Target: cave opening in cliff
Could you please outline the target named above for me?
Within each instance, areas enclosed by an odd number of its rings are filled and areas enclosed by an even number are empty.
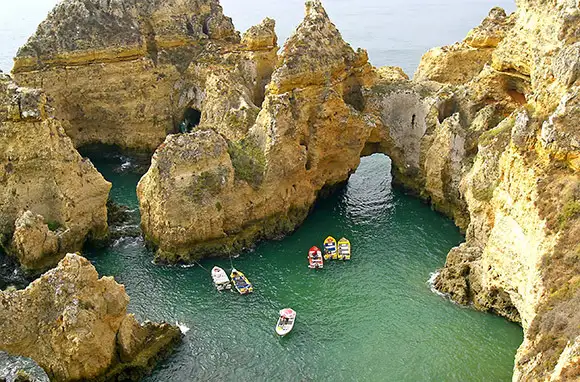
[[[179,126],[179,132],[184,133],[188,133],[192,131],[196,127],[200,124],[202,114],[200,110],[190,107],[189,106],[184,113],[183,119]]]

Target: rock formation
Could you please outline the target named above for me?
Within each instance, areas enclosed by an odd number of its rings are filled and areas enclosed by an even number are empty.
[[[53,269],[43,275],[24,290],[0,293],[0,348],[9,352],[31,358],[47,372],[52,380],[59,381],[86,380],[124,380],[137,378],[150,370],[156,360],[172,348],[182,338],[178,328],[165,324],[139,324],[132,315],[127,314],[128,297],[123,286],[118,284],[110,276],[99,279],[95,268],[81,256],[69,254]]]
[[[426,53],[412,82],[399,68],[372,68],[364,51],[354,51],[343,39],[318,0],[307,0],[306,17],[278,54],[273,21],[268,19],[239,37],[215,0],[148,0],[137,5],[119,0],[102,5],[96,0],[65,0],[58,6],[16,58],[15,76],[26,85],[45,84],[76,145],[97,142],[133,148],[156,150],[151,167],[138,186],[143,228],[147,240],[157,251],[157,259],[171,262],[192,261],[202,256],[231,254],[260,240],[289,232],[302,222],[322,190],[344,182],[358,165],[360,156],[382,151],[393,159],[394,180],[448,215],[466,232],[466,242],[451,251],[435,285],[458,302],[496,313],[523,324],[525,340],[517,355],[514,380],[565,380],[579,377],[580,341],[579,317],[576,308],[580,298],[577,237],[580,229],[580,103],[580,10],[576,1],[517,0],[518,12],[508,16],[498,7],[460,43]],[[31,246],[19,238],[16,243],[40,254],[54,242],[39,220],[27,214],[20,226],[45,239],[43,246]],[[121,353],[131,354],[131,346]]]
[[[513,380],[571,380],[579,377],[578,345],[580,317],[574,307],[580,299],[578,258],[580,251],[577,239],[580,228],[580,131],[577,94],[580,56],[577,49],[580,32],[578,3],[561,1],[555,5],[533,0],[519,0],[516,14],[506,18],[490,17],[502,30],[498,39],[494,38],[490,59],[479,73],[470,73],[463,87],[475,106],[480,99],[497,109],[494,119],[502,121],[481,134],[469,166],[465,166],[459,185],[460,196],[465,200],[470,220],[465,243],[450,252],[446,264],[435,285],[460,303],[472,303],[478,309],[491,311],[522,323],[526,337],[518,352]],[[445,71],[432,69],[438,62],[427,54],[418,72],[419,76],[454,84],[458,82],[454,77],[442,78],[435,75]],[[479,37],[483,28],[479,27],[469,34],[466,43],[492,39]],[[447,60],[441,60],[442,69],[450,64]],[[456,62],[454,67],[461,68],[463,62]],[[489,49],[485,44],[474,48]],[[469,130],[476,130],[472,123]]]
[[[157,259],[169,261],[190,261],[203,256],[236,252],[260,239],[272,238],[291,231],[304,220],[322,188],[343,182],[358,165],[361,151],[370,131],[369,125],[362,119],[363,102],[361,88],[372,80],[373,74],[364,51],[355,52],[343,39],[318,1],[307,2],[306,17],[293,36],[286,42],[266,91],[262,107],[237,107],[238,102],[250,103],[249,90],[237,81],[220,93],[220,98],[207,95],[204,108],[234,114],[226,124],[216,119],[202,122],[201,130],[190,134],[168,137],[153,156],[151,168],[141,181],[138,188],[142,217],[142,226],[148,240],[158,248]],[[265,35],[252,29],[245,36],[244,41],[256,35]],[[216,84],[223,86],[227,78],[222,77]],[[239,111],[243,111],[244,118],[234,118]]]
[[[285,232],[301,222],[322,188],[342,182],[357,165],[359,156],[381,151],[392,157],[395,180],[455,219],[466,232],[466,243],[451,251],[436,284],[458,302],[469,303],[522,323],[527,337],[517,356],[514,378],[518,380],[571,377],[577,370],[578,320],[572,307],[580,296],[575,281],[580,270],[576,269],[579,204],[577,97],[577,5],[561,4],[554,10],[539,2],[519,1],[518,13],[508,16],[498,8],[459,45],[428,52],[412,82],[396,68],[370,69],[363,52],[354,53],[342,40],[317,1],[307,2],[306,18],[283,48],[255,123],[243,138],[222,126],[203,132],[170,138],[158,149],[149,173],[140,181],[139,192],[143,213],[143,227],[149,240],[159,249],[158,257],[171,261],[188,260],[207,254],[229,253],[262,238]]]
[[[111,185],[103,179],[90,162],[80,156],[64,132],[61,122],[50,118],[45,94],[39,90],[17,87],[8,76],[0,74],[0,244],[17,257],[23,267],[36,273],[55,265],[67,251],[80,250],[87,238],[100,239],[107,235],[106,202]]]
[[[202,120],[223,118],[227,121],[236,120],[243,124],[243,114],[255,112],[252,104],[263,98],[263,86],[268,80],[277,48],[272,19],[249,31],[240,45],[240,37],[229,18],[225,17],[217,0],[150,0],[134,2],[120,0],[104,2],[97,0],[67,0],[59,3],[17,55],[13,72],[19,84],[35,87],[42,86],[54,103],[56,117],[69,122],[64,128],[77,147],[92,143],[103,143],[131,149],[154,151],[169,133],[177,132],[183,122],[194,125],[200,122],[196,113],[204,113]],[[237,91],[224,84],[215,84],[215,77],[227,76],[242,77],[250,88],[247,101],[240,104],[238,112],[227,115],[208,115],[213,111],[203,107],[204,99],[219,96],[224,91]]]

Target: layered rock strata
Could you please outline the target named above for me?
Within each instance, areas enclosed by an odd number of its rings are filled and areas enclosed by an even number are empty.
[[[506,27],[483,69],[464,85],[468,93],[510,115],[478,138],[471,166],[465,167],[458,189],[466,203],[470,219],[465,243],[450,252],[446,265],[436,281],[436,286],[460,303],[471,304],[478,309],[492,311],[522,324],[526,336],[516,358],[514,380],[574,380],[580,376],[577,349],[580,318],[575,307],[580,298],[577,280],[580,274],[577,262],[580,251],[577,239],[580,228],[580,137],[578,99],[578,46],[580,9],[576,3],[558,2],[554,5],[532,0],[519,0],[517,12],[503,21],[497,18],[499,24]],[[442,73],[449,63],[442,59],[440,70],[432,70],[438,61],[427,55],[417,74]],[[431,78],[447,83],[456,83],[455,78]],[[466,42],[481,32],[481,27],[471,32]]]
[[[151,0],[135,2],[127,1],[67,0],[58,4],[26,44],[19,50],[13,71],[16,80],[23,85],[43,88],[53,101],[56,117],[69,122],[64,128],[77,147],[97,143],[153,152],[169,133],[175,133],[186,124],[188,129],[199,123],[200,117],[210,123],[215,119],[238,121],[243,131],[244,114],[256,115],[254,103],[260,105],[264,92],[263,87],[271,74],[277,48],[273,20],[266,20],[264,24],[249,31],[242,41],[229,18],[225,17],[217,0]],[[239,100],[238,111],[221,115],[222,109],[212,110],[204,106],[205,99],[219,97],[222,91],[241,91],[245,98]],[[231,89],[219,79],[229,76],[244,84],[247,89]]]
[[[95,0],[65,0],[16,58],[15,73],[24,83],[49,83],[48,93],[61,105],[62,117],[71,120],[69,131],[77,145],[95,141],[145,149],[158,147],[149,170],[138,186],[144,234],[160,260],[175,262],[236,252],[260,239],[275,237],[290,231],[302,222],[322,190],[345,181],[358,165],[360,156],[382,151],[393,159],[394,180],[455,219],[458,226],[466,231],[466,242],[450,252],[435,285],[456,301],[496,313],[523,324],[526,337],[516,359],[514,380],[567,380],[578,377],[578,319],[575,307],[580,299],[577,264],[580,205],[578,104],[580,13],[576,1],[517,0],[518,12],[508,16],[498,7],[460,43],[426,53],[412,82],[399,68],[372,68],[364,51],[354,51],[341,36],[318,1],[307,1],[306,17],[278,56],[273,22],[268,19],[239,38],[215,1],[146,2],[117,9],[122,0],[97,8]],[[80,45],[64,43],[72,28],[58,23],[67,8],[79,21],[89,17],[104,20],[99,25],[87,22]],[[89,37],[104,24],[120,33],[97,42]],[[164,136],[182,125],[187,129],[200,122],[193,133]],[[78,104],[66,101],[76,95]]]
[[[24,268],[33,272],[38,272],[55,265],[66,252],[80,250],[87,238],[100,239],[107,235],[107,220],[106,203],[111,185],[98,173],[89,160],[81,158],[66,135],[61,123],[51,117],[45,94],[39,90],[19,87],[14,84],[8,76],[0,73],[0,244],[10,253],[16,257]]]
[[[153,323],[139,324],[131,314],[127,314],[128,297],[123,286],[118,284],[110,277],[99,278],[95,268],[81,256],[69,254],[53,269],[43,275],[24,290],[0,292],[0,349],[33,359],[46,371],[52,380],[59,381],[94,380],[134,380],[150,371],[157,359],[166,354],[182,338],[179,329],[170,325]]]
[[[158,250],[157,259],[169,261],[191,261],[201,256],[234,253],[260,239],[271,238],[290,232],[304,220],[321,189],[345,181],[358,164],[361,151],[371,129],[362,117],[363,102],[361,88],[370,83],[374,77],[364,51],[355,52],[343,39],[318,1],[307,2],[306,17],[293,36],[286,42],[267,88],[261,109],[235,106],[240,102],[248,102],[247,91],[243,86],[231,86],[212,102],[211,109],[224,107],[231,113],[242,109],[246,118],[235,118],[227,123],[201,123],[205,129],[189,134],[168,137],[155,153],[150,170],[139,183],[138,190],[142,215],[142,226],[147,238]],[[247,35],[257,34],[251,30]],[[223,79],[216,84],[224,84]]]

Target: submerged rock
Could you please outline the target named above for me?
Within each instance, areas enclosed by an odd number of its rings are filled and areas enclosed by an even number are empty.
[[[106,202],[111,185],[99,174],[91,163],[80,156],[65,133],[60,122],[50,117],[45,94],[39,90],[19,87],[13,83],[9,77],[0,73],[0,244],[19,259],[23,267],[33,273],[40,272],[56,264],[66,252],[79,250],[87,239],[99,239],[107,236]]]
[[[99,278],[95,269],[85,258],[69,253],[56,268],[44,274],[22,291],[8,291],[0,293],[0,347],[8,352],[31,358],[41,366],[54,381],[64,381],[98,379],[106,380],[121,379],[135,379],[151,370],[156,360],[174,346],[182,338],[178,328],[167,324],[139,324],[132,315],[127,314],[128,297],[123,286],[118,284],[110,277]]]
[[[0,350],[0,380],[7,382],[50,382],[49,378],[45,371],[35,362],[29,358],[18,356],[13,356]]]

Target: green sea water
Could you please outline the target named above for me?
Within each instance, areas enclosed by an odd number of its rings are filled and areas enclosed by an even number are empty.
[[[501,318],[456,305],[432,291],[428,282],[433,272],[444,264],[448,250],[463,240],[453,223],[418,200],[391,187],[390,160],[386,156],[374,155],[363,159],[361,165],[344,188],[318,204],[303,225],[293,234],[282,240],[262,243],[253,251],[232,259],[202,261],[201,266],[183,267],[158,266],[151,263],[153,257],[139,237],[121,238],[105,249],[89,249],[87,255],[102,275],[112,275],[123,284],[131,297],[130,310],[142,319],[177,321],[190,329],[174,354],[157,368],[147,381],[464,381],[508,381],[511,377],[515,352],[522,340],[522,328]],[[91,159],[113,186],[112,199],[132,208],[133,225],[139,220],[135,187],[141,175],[128,157],[101,155]],[[311,245],[320,245],[328,234],[351,239],[354,254],[350,262],[327,262],[323,270],[308,270],[306,255]],[[207,270],[216,265],[231,271],[231,264],[246,274],[255,287],[255,292],[248,296],[216,291]],[[274,331],[278,310],[289,306],[298,312],[294,331],[280,339]]]

